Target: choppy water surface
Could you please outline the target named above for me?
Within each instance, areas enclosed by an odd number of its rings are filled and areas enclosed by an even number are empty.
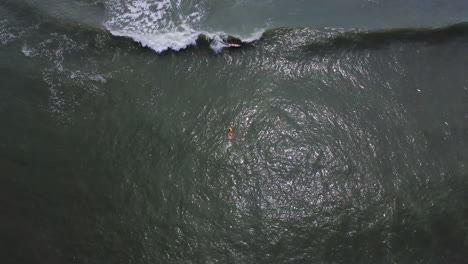
[[[467,260],[468,178],[468,77],[466,73],[468,30],[468,4],[463,1],[292,1],[109,1],[5,0],[0,2],[0,206],[1,263],[463,263]],[[222,41],[243,41],[241,49],[229,49]],[[236,139],[227,141],[226,127],[233,126]]]

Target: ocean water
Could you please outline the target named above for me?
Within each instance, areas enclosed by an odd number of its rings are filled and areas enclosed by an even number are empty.
[[[466,263],[468,259],[468,2],[459,0],[326,0],[0,0],[0,263],[408,263]],[[225,131],[232,125],[235,138],[229,142]],[[227,48],[226,41],[242,44],[240,48]]]

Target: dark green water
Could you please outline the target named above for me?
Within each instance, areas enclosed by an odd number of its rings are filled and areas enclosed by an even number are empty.
[[[70,18],[55,4],[51,15],[27,1],[2,1],[0,8],[0,263],[465,263],[468,259],[468,75],[468,24],[461,23],[439,28],[430,27],[359,31],[294,27],[269,29],[261,38],[238,49],[224,49],[216,54],[201,37],[196,45],[181,51],[167,51],[159,54],[129,39],[115,36],[96,24],[107,6],[96,1],[77,1],[83,9]],[[230,143],[226,138],[227,126],[234,127],[235,139]],[[86,13],[95,14],[84,22],[76,18]]]

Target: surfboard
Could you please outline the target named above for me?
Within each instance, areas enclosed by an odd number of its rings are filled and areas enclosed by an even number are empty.
[[[236,43],[231,43],[221,42],[225,45],[227,45],[227,46],[236,48],[241,47],[241,45]]]

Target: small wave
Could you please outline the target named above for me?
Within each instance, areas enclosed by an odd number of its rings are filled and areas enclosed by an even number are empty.
[[[373,49],[383,47],[390,44],[399,42],[412,43],[420,43],[433,44],[442,43],[457,38],[468,36],[468,22],[461,22],[463,23],[454,24],[443,27],[431,28],[401,28],[380,30],[364,31],[360,30],[350,31],[335,30],[330,32],[322,37],[317,38],[305,45],[306,51],[323,52],[333,52],[339,49]]]

